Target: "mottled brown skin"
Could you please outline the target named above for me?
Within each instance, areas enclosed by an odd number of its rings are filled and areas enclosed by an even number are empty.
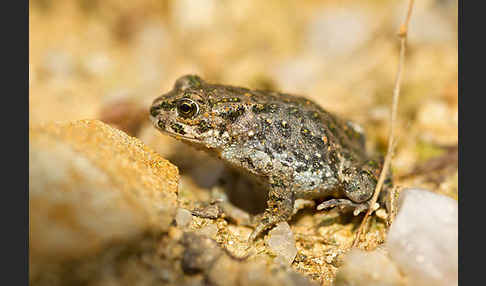
[[[355,209],[355,214],[367,209],[379,175],[381,164],[369,159],[365,151],[364,136],[357,125],[339,118],[327,112],[311,101],[305,98],[277,92],[253,90],[237,87],[207,83],[196,75],[187,75],[178,79],[171,91],[155,99],[150,110],[151,118],[156,128],[169,135],[217,156],[234,168],[255,178],[268,192],[267,208],[263,214],[257,216],[255,229],[250,237],[250,241],[254,240],[261,232],[279,222],[289,220],[292,214],[295,199],[328,199],[319,205],[318,209],[335,207]]]

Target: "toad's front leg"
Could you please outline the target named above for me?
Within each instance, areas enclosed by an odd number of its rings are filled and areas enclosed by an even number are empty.
[[[291,217],[293,212],[294,202],[295,200],[293,191],[291,189],[279,184],[271,184],[271,187],[269,191],[269,197],[267,203],[268,207],[262,215],[257,216],[255,222],[256,226],[249,238],[249,242],[252,243],[256,238],[260,234],[264,231],[270,228],[276,224],[283,221],[288,221]]]
[[[358,203],[352,201],[348,199],[331,199],[326,201],[325,201],[320,204],[317,206],[317,210],[321,210],[333,208],[337,207],[338,208],[342,210],[347,209],[352,209],[355,216],[359,215],[362,212],[368,210],[369,206],[369,201]]]

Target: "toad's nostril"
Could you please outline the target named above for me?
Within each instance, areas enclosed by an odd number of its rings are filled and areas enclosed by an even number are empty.
[[[157,122],[157,126],[162,129],[165,129],[165,125],[166,125],[165,121],[161,120],[158,120]]]

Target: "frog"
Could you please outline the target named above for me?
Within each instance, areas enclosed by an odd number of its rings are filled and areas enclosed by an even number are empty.
[[[191,146],[217,157],[233,169],[252,178],[262,190],[268,192],[266,208],[262,213],[252,216],[252,224],[254,228],[248,239],[251,243],[261,234],[280,222],[289,221],[293,215],[296,199],[321,201],[317,207],[318,210],[337,208],[342,211],[351,210],[355,216],[375,206],[370,205],[384,159],[368,155],[365,146],[365,135],[362,127],[327,111],[311,100],[305,97],[276,91],[262,90],[205,82],[199,75],[190,74],[179,77],[171,90],[155,99],[150,108],[150,118],[156,129]],[[391,185],[391,175],[387,175],[385,189]],[[379,200],[379,204],[384,204],[383,200]]]

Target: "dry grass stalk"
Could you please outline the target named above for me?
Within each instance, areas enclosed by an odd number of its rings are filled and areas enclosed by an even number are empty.
[[[363,233],[369,216],[374,211],[374,207],[376,203],[389,170],[391,161],[393,154],[395,145],[394,138],[397,109],[400,92],[400,88],[402,73],[405,57],[406,43],[408,30],[408,26],[410,21],[414,0],[409,0],[408,11],[404,22],[400,25],[400,29],[398,35],[399,36],[401,45],[400,50],[400,54],[398,67],[393,94],[393,100],[392,105],[390,127],[388,139],[388,148],[383,167],[372,198],[370,202],[370,207],[366,213],[358,230],[353,243],[353,247],[357,246],[362,233]]]

